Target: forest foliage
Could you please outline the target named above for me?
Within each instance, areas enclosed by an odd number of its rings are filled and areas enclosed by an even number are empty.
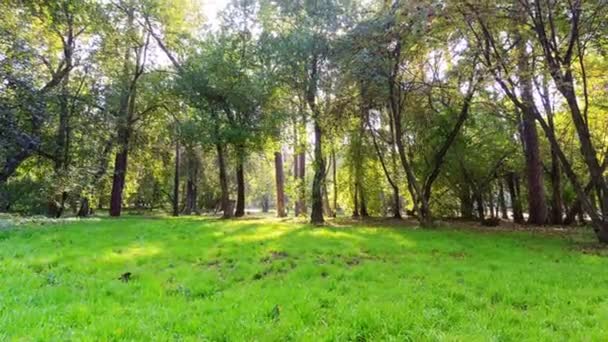
[[[608,149],[608,5],[602,0],[527,0],[467,1],[445,0],[230,0],[216,21],[208,22],[198,0],[93,0],[7,1],[0,3],[0,210],[11,213],[86,216],[106,208],[112,216],[121,216],[123,209],[171,211],[174,215],[210,212],[239,217],[252,210],[273,211],[278,215],[308,216],[314,224],[336,215],[412,217],[429,226],[437,219],[459,217],[491,225],[505,219],[533,225],[588,223],[601,242],[608,242],[608,183],[606,170]]]

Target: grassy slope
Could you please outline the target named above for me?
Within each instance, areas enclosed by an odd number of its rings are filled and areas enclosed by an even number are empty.
[[[169,340],[182,338],[188,340],[456,340],[606,340],[608,336],[608,258],[583,254],[571,248],[564,239],[520,233],[487,234],[465,231],[392,229],[388,228],[314,228],[304,225],[274,221],[244,221],[226,222],[207,219],[157,219],[126,218],[0,231],[0,339],[49,340]],[[131,271],[136,278],[127,284],[117,280],[120,273]]]

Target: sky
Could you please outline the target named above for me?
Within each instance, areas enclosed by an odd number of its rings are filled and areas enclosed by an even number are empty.
[[[210,24],[214,27],[217,23],[217,16],[219,11],[225,8],[229,0],[199,0],[204,4],[202,4],[205,16]]]

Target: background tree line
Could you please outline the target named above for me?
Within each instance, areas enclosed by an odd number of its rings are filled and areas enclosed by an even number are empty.
[[[429,226],[438,218],[462,218],[496,225],[499,218],[537,225],[588,221],[601,242],[608,242],[608,184],[606,178],[608,107],[608,12],[606,1],[558,0],[463,1],[441,0],[406,1],[306,0],[231,0],[214,26],[207,25],[199,3],[183,0],[65,0],[57,1],[4,1],[0,6],[0,210],[30,214],[89,216],[93,210],[108,209],[111,216],[120,216],[123,208],[172,210],[173,215],[220,211],[224,217],[243,216],[248,209],[275,210],[278,216],[307,215],[315,224],[332,215],[412,217]]]

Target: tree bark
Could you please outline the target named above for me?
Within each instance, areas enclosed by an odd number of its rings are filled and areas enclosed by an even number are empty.
[[[314,126],[315,136],[315,145],[314,149],[315,161],[315,172],[313,180],[312,195],[312,200],[311,223],[316,224],[320,224],[324,223],[323,211],[322,188],[325,170],[325,164],[322,151],[322,133],[320,125],[317,118],[315,118]]]
[[[531,73],[528,53],[526,52],[528,40],[523,37],[518,30],[518,76],[520,80],[521,101],[523,105],[522,116],[522,140],[524,144],[524,148],[526,164],[526,176],[528,192],[528,210],[529,212],[528,223],[536,225],[542,225],[546,223],[547,219],[547,206],[545,197],[542,162],[540,152],[539,143],[534,110],[535,106],[534,101]]]
[[[509,172],[506,178],[510,196],[513,217],[514,223],[523,224],[524,220],[519,194],[519,177],[513,172]]]
[[[497,179],[499,187],[498,199],[498,203],[500,210],[502,220],[503,219],[508,219],[508,216],[506,203],[504,191],[504,183],[501,178]]]
[[[277,151],[274,155],[275,159],[275,170],[276,190],[277,212],[278,217],[286,217],[285,204],[284,181],[283,158],[281,152]]]
[[[122,198],[125,182],[127,167],[128,156],[127,147],[123,145],[120,151],[116,154],[114,166],[114,172],[111,195],[110,204],[110,216],[117,217],[121,215],[122,207]]]
[[[243,164],[242,159],[238,158],[236,170],[237,190],[237,196],[236,209],[234,215],[236,217],[243,217],[245,214],[245,186]]]
[[[216,143],[216,148],[218,160],[219,177],[221,192],[221,209],[223,212],[223,218],[229,218],[233,217],[233,212],[232,207],[229,196],[228,179],[226,170],[225,159],[225,153],[223,145],[220,143]]]

